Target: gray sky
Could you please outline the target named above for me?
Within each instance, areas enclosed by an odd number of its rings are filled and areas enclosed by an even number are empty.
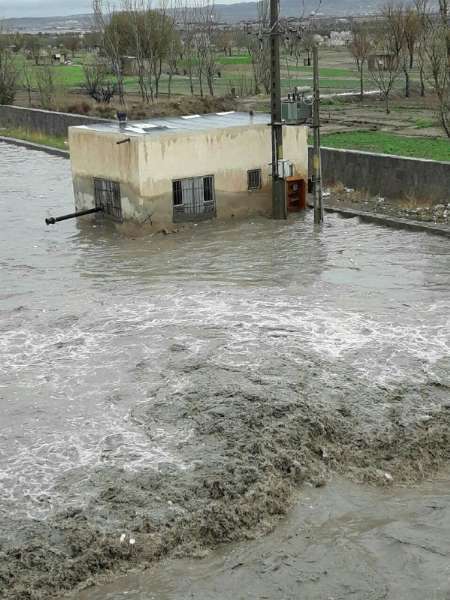
[[[91,12],[92,0],[0,0],[0,18],[15,17],[28,17],[51,16],[62,15],[79,14]]]
[[[17,17],[30,17],[68,15],[90,13],[92,8],[92,0],[0,0],[0,18]],[[244,0],[220,0],[220,3],[224,3],[229,4]]]

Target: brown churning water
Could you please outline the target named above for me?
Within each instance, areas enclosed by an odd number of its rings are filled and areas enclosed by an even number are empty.
[[[349,371],[368,387],[422,384],[442,363],[449,351],[449,248],[447,240],[423,234],[398,231],[329,216],[322,230],[314,232],[311,215],[294,216],[287,223],[264,220],[202,223],[170,236],[124,237],[103,223],[66,222],[55,228],[45,228],[44,216],[71,211],[73,203],[69,162],[32,151],[0,145],[0,210],[3,218],[0,239],[0,526],[12,536],[13,519],[46,518],[59,509],[85,504],[90,498],[90,476],[101,468],[122,468],[137,475],[145,466],[171,463],[188,470],[184,455],[177,450],[179,440],[191,432],[162,424],[151,438],[133,414],[147,404],[152,386],[183,387],[183,377],[172,379],[165,366],[180,350],[205,363],[213,379],[215,363],[237,373],[282,358],[286,367],[301,370],[305,358],[325,365],[337,387]],[[381,408],[366,406],[368,413]]]

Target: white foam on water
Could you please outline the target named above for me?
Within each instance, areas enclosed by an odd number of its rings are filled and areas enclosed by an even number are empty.
[[[105,415],[101,423],[86,422],[79,418],[67,423],[67,433],[56,432],[52,435],[47,435],[33,444],[23,443],[16,440],[14,451],[0,470],[0,505],[5,504],[15,507],[14,512],[23,512],[30,518],[43,518],[53,510],[62,508],[72,501],[82,504],[87,501],[86,490],[82,483],[87,483],[93,471],[100,467],[112,466],[132,472],[138,472],[144,468],[154,467],[163,462],[169,462],[183,469],[188,468],[181,457],[173,454],[168,448],[174,436],[162,429],[156,432],[161,445],[152,440],[141,430],[133,425],[128,418],[124,419],[120,414],[116,414],[115,419]],[[69,482],[73,480],[70,491],[57,491],[66,477]],[[82,473],[82,479],[78,479],[78,473]]]
[[[149,401],[148,395],[168,363],[176,365],[178,353],[169,350],[175,340],[187,346],[182,356],[240,368],[256,367],[274,354],[301,366],[304,355],[331,363],[330,377],[336,377],[342,365],[371,384],[425,379],[435,363],[450,353],[448,308],[435,292],[419,292],[444,250],[440,241],[428,242],[417,236],[330,218],[322,235],[311,234],[312,222],[292,221],[278,228],[265,220],[237,223],[227,229],[218,223],[196,228],[195,234],[129,240],[98,230],[82,230],[69,223],[51,231],[35,226],[46,211],[71,212],[70,175],[67,162],[51,159],[58,168],[49,169],[47,156],[33,155],[28,178],[20,177],[29,151],[3,148],[0,203],[14,226],[1,241],[2,277],[9,278],[0,299],[0,400],[5,422],[0,431],[0,507],[41,516],[71,500],[98,468],[118,467],[135,471],[167,461],[189,468],[176,450],[177,442],[193,432],[157,425],[148,438],[144,425],[129,416],[132,409]],[[413,289],[411,308],[401,313],[382,305],[387,295],[397,293],[403,284],[405,297]],[[172,393],[181,393],[190,380],[188,373],[167,381]],[[369,292],[380,291],[380,304],[374,313],[366,304]],[[435,272],[445,273],[442,257]],[[27,219],[23,218],[23,198],[27,201]],[[407,236],[412,250],[403,251]],[[356,292],[350,303],[344,295]],[[415,249],[419,257],[410,260]]]
[[[217,327],[226,331],[228,355],[236,358],[246,355],[252,357],[256,347],[259,353],[268,352],[274,345],[289,351],[310,351],[330,361],[344,360],[363,375],[376,383],[385,383],[390,380],[409,379],[412,375],[424,379],[417,371],[418,363],[425,369],[450,353],[450,322],[445,303],[433,307],[419,306],[414,312],[403,319],[393,321],[389,314],[374,319],[366,313],[339,309],[327,309],[322,306],[296,304],[294,308],[286,304],[286,298],[270,297],[266,300],[230,296],[220,302],[206,295],[197,294],[194,300],[190,299],[192,310],[190,314],[185,311],[180,315],[176,305],[166,318],[157,320],[159,326],[172,324],[197,326],[203,330],[209,327]],[[432,319],[427,316],[431,311],[439,316]],[[145,308],[139,308],[139,312],[145,312]],[[239,360],[233,364],[241,364]]]

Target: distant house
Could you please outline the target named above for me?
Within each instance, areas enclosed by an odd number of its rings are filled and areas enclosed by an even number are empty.
[[[331,31],[329,37],[325,41],[327,46],[332,47],[341,47],[349,45],[352,39],[352,31]]]
[[[59,52],[57,53],[53,53],[51,57],[52,64],[65,64],[67,61],[67,55],[64,53]]]
[[[272,200],[270,115],[261,114],[251,115],[246,113],[227,112],[124,123],[99,124],[69,128],[69,140],[76,210],[100,208],[105,216],[119,223],[130,222],[160,229],[174,223],[219,218],[241,217],[271,213]],[[308,173],[307,126],[284,126],[283,139],[285,161],[280,161],[279,170],[285,179],[286,203],[291,210],[298,210],[304,207]]]
[[[39,54],[35,63],[41,66],[49,65],[52,63],[52,59],[51,54],[48,50],[43,49],[39,51]]]
[[[58,52],[48,49],[41,49],[37,58],[36,63],[41,66],[50,65],[54,65],[65,64],[67,60],[67,56],[65,53],[58,51]],[[32,58],[32,54],[28,54],[28,58]]]
[[[373,54],[368,57],[368,67],[369,71],[388,71],[395,70],[398,65],[398,57],[391,54]]]
[[[135,76],[138,72],[138,68],[137,61],[136,57],[132,56],[121,56],[121,71],[124,76]]]

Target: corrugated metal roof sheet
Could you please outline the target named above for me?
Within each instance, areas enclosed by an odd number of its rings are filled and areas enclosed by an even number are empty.
[[[262,125],[268,125],[270,122],[270,115],[263,113],[256,113],[252,115],[244,112],[236,112],[223,112],[200,115],[189,115],[177,117],[157,118],[152,118],[147,120],[135,121],[129,121],[123,126],[118,123],[101,123],[80,127],[105,133],[118,132],[131,136],[136,135],[159,135],[163,133],[173,133],[179,131],[201,131],[227,128],[243,126]]]

